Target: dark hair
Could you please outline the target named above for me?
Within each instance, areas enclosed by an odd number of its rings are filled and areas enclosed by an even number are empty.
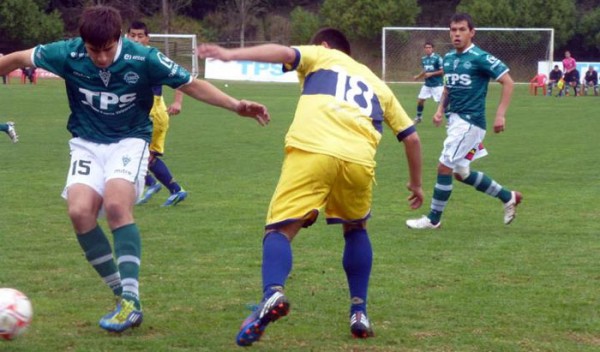
[[[130,25],[128,29],[128,32],[132,30],[144,30],[144,33],[147,37],[148,35],[148,28],[146,24],[144,22],[140,21],[133,21]]]
[[[350,44],[345,35],[340,31],[336,29],[332,28],[322,28],[316,32],[310,40],[310,44],[319,45],[323,42],[326,42],[330,48],[336,49],[343,52],[348,55],[351,55],[351,49]]]
[[[450,24],[459,22],[466,21],[468,26],[469,30],[473,30],[474,28],[474,24],[471,16],[467,13],[457,13],[452,16],[450,20]]]
[[[434,45],[432,42],[428,41],[426,41],[423,46],[424,47],[428,46],[428,45],[432,47],[433,49]]]
[[[118,41],[121,35],[122,19],[118,11],[114,7],[100,5],[86,8],[81,16],[79,29],[80,35],[84,42],[97,47],[105,47],[109,42]]]

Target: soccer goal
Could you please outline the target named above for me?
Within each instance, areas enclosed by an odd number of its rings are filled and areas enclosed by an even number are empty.
[[[509,66],[511,76],[515,82],[528,82],[537,72],[539,61],[552,63],[553,58],[554,28],[476,28],[476,32],[473,42],[484,50],[489,52],[504,62]],[[412,77],[421,71],[421,58],[423,54],[423,46],[425,42],[433,43],[435,52],[443,56],[453,48],[449,33],[449,28],[425,27],[383,27],[382,32],[382,77],[384,81],[391,83],[413,81]]]
[[[198,58],[196,54],[197,38],[195,34],[153,34],[149,34],[150,40],[149,45],[158,49],[168,57],[185,68],[191,73],[193,77],[197,77],[199,73]]]

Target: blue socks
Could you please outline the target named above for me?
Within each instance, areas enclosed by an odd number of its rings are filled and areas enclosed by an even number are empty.
[[[366,229],[354,229],[344,233],[345,245],[343,256],[343,267],[346,273],[350,292],[351,303],[350,316],[357,311],[363,311],[366,315],[367,294],[372,264],[373,254],[370,240]]]
[[[154,157],[153,161],[149,164],[149,169],[160,182],[168,188],[171,194],[179,192],[181,188],[177,182],[174,179],[168,168],[164,162],[158,157]]]
[[[279,232],[271,232],[264,237],[263,244],[262,278],[263,282],[263,288],[264,298],[270,297],[274,292],[282,289],[291,271],[293,258],[292,255],[291,243],[285,235]]]

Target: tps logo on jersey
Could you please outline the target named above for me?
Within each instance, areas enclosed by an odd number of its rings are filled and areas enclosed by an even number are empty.
[[[470,86],[472,82],[471,78],[469,74],[468,74],[449,73],[444,75],[444,80],[448,86],[460,85],[465,86]]]
[[[79,91],[85,95],[85,99],[81,101],[84,105],[88,105],[93,109],[100,112],[105,113],[112,109],[112,107],[116,106],[120,108],[126,107],[136,100],[136,93],[131,93],[122,95],[118,95],[110,92],[96,92],[86,89],[80,87]]]
[[[124,77],[125,82],[131,85],[133,85],[137,83],[139,79],[139,75],[137,73],[130,71],[125,74]]]

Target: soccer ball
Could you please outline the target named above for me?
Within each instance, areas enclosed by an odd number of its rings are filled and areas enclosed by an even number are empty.
[[[32,319],[33,313],[32,306],[27,296],[18,290],[10,288],[0,288],[0,338],[7,340],[13,340],[26,331]]]

